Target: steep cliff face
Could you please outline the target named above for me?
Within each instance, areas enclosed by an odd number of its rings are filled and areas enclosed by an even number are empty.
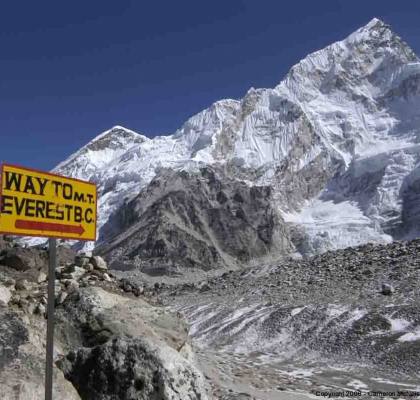
[[[194,171],[205,165],[222,165],[227,177],[243,180],[248,185],[269,185],[274,203],[288,224],[302,233],[298,248],[303,253],[312,253],[370,241],[384,241],[416,235],[415,227],[407,221],[416,221],[415,172],[419,162],[420,80],[420,62],[412,50],[382,21],[375,19],[346,38],[311,54],[294,66],[281,82],[272,89],[250,89],[241,100],[221,100],[191,118],[174,134],[151,139],[121,127],[116,127],[102,134],[57,167],[56,172],[98,182],[100,197],[99,228],[107,224],[107,229],[100,229],[99,244],[110,240],[109,216],[137,195],[164,168],[180,171]],[[344,213],[345,219],[337,218]]]
[[[172,170],[161,171],[139,195],[118,210],[103,227],[104,235],[114,237],[107,243],[98,247],[96,251],[110,259],[113,268],[122,268],[124,264],[136,265],[144,272],[156,274],[169,274],[179,272],[185,268],[198,268],[204,270],[223,267],[232,267],[240,264],[267,258],[290,251],[292,247],[287,229],[278,213],[271,207],[271,187],[249,186],[242,182],[226,177],[221,170],[208,167],[204,167],[195,172],[176,172]]]

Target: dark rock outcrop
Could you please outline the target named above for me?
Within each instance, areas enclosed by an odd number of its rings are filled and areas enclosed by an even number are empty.
[[[253,260],[271,257],[291,250],[292,246],[284,223],[272,206],[270,187],[249,186],[244,182],[228,178],[219,170],[207,167],[193,173],[164,170],[134,199],[120,208],[103,230],[107,231],[107,236],[112,232],[116,236],[110,241],[96,249],[97,253],[104,255],[117,270],[120,264],[129,264],[140,267],[142,271],[150,274],[175,273],[184,268],[197,268],[205,270],[236,265],[236,263],[245,264]]]
[[[175,351],[171,349],[162,350],[143,338],[127,338],[119,337],[93,348],[81,348],[68,354],[59,364],[65,375],[75,386],[83,399],[108,400],[118,399],[123,400],[137,400],[202,399],[203,394],[202,389],[197,383],[198,375],[185,360],[184,364]],[[179,358],[175,365],[171,365],[171,360],[174,356]]]

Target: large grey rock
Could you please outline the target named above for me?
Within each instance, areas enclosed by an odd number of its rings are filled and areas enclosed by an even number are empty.
[[[46,269],[48,261],[47,257],[46,252],[42,252],[36,249],[28,248],[15,247],[10,249],[3,251],[0,257],[0,264],[5,265],[18,271],[26,271],[30,269],[38,268],[42,268]]]
[[[0,362],[0,371],[1,371],[18,357],[19,351],[19,346],[29,340],[29,333],[22,320],[14,313],[8,311],[8,309],[0,306],[0,321],[1,325],[0,336],[0,349],[1,353]]]
[[[9,400],[13,399],[24,400],[36,400],[44,398],[45,343],[46,331],[45,320],[37,318],[33,319],[16,312],[0,306],[0,400]],[[54,398],[66,400],[80,400],[80,397],[74,387],[64,378],[63,374],[58,368],[54,367],[53,373],[54,384],[53,388]],[[61,345],[58,339],[55,344],[56,351],[61,351]]]
[[[78,254],[75,258],[75,264],[80,267],[84,267],[89,263],[90,257],[88,257],[82,254]]]
[[[84,274],[85,276],[86,271],[84,268],[76,266],[77,265],[71,265],[66,268],[61,275],[62,279],[79,280]]]
[[[384,295],[391,295],[394,291],[393,286],[387,283],[383,283],[381,289],[381,293]]]
[[[15,287],[16,290],[24,290],[26,291],[32,289],[33,287],[32,283],[27,281],[26,279],[21,279],[16,282]]]
[[[114,292],[118,287],[109,276],[106,284],[113,293],[97,287],[77,288],[77,281],[72,279],[60,281],[55,280],[56,294],[56,319],[54,357],[70,381],[66,380],[62,371],[54,366],[54,398],[67,400],[94,399],[144,399],[148,398],[165,399],[207,399],[207,390],[202,376],[188,352],[188,329],[178,316],[159,307],[155,307],[137,298],[123,296]],[[45,348],[46,329],[45,308],[46,281],[39,283],[23,278],[18,279],[15,284],[17,291],[11,300],[11,290],[4,285],[17,270],[6,268],[0,272],[0,400],[16,399],[23,400],[42,399],[44,394]],[[85,269],[71,264],[60,269],[59,275],[88,274]],[[39,273],[39,267],[35,264],[30,271]],[[103,276],[103,271],[93,270],[98,275]],[[103,367],[93,364],[102,360]],[[70,293],[60,290],[63,285]]]
[[[40,271],[38,275],[36,281],[38,282],[36,283],[40,283],[43,282],[47,280],[47,274],[45,272],[41,271]]]
[[[82,346],[92,346],[110,338],[122,335],[139,336],[147,336],[158,342],[164,341],[170,346],[176,349],[182,348],[188,340],[188,327],[174,314],[157,307],[152,306],[140,298],[127,297],[112,293],[98,287],[81,288],[68,296],[64,305],[56,310],[57,331],[65,337],[70,347]]]
[[[3,303],[3,305],[7,305],[10,300],[12,296],[12,294],[10,290],[6,287],[0,284],[0,307]]]
[[[60,367],[77,388],[82,398],[87,399],[177,399],[206,399],[206,389],[202,375],[195,367],[192,359],[184,356],[184,349],[189,347],[187,326],[174,314],[153,306],[138,298],[126,297],[106,291],[98,287],[86,287],[68,296],[63,306],[57,309],[56,318],[57,322],[56,334],[67,342],[67,356],[58,363]]]
[[[99,256],[93,256],[90,260],[95,269],[100,270],[107,270],[108,268],[107,264],[103,258]]]
[[[108,400],[118,399],[123,400],[180,400],[191,399],[204,400],[206,396],[201,375],[182,357],[174,349],[167,347],[162,348],[144,338],[137,338],[117,337],[101,345],[90,348],[82,348],[68,354],[59,364],[65,375],[75,386],[83,399]]]

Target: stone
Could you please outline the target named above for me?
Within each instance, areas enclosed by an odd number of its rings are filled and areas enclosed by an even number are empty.
[[[72,280],[67,280],[65,283],[66,288],[69,294],[70,293],[71,293],[78,290],[80,285],[79,284],[77,280],[71,279]]]
[[[392,286],[392,285],[385,283],[382,284],[381,293],[384,295],[393,295],[391,294],[395,291],[394,290]]]
[[[25,271],[36,268],[40,268],[47,269],[48,263],[47,253],[38,250],[33,248],[14,247],[3,252],[0,258],[0,264],[5,265],[9,267],[18,271]]]
[[[45,321],[39,321],[39,318],[31,318],[11,308],[0,308],[0,347],[1,351],[0,362],[0,399],[5,400],[17,399],[25,400],[44,399],[44,394],[45,342]],[[54,399],[81,400],[76,390],[64,377],[60,370],[55,365],[53,369],[54,393]],[[30,322],[36,319],[35,323]]]
[[[21,297],[18,304],[20,308],[24,309],[28,306],[29,302],[27,299]]]
[[[62,274],[62,278],[67,279],[75,280],[79,280],[82,276],[86,274],[86,270],[83,268],[74,265],[66,271],[66,272]]]
[[[62,279],[62,275],[65,274],[68,267],[69,266],[58,266],[55,271],[55,274],[56,278]]]
[[[34,314],[37,307],[37,305],[33,302],[29,302],[29,304],[27,306],[26,311],[30,314]]]
[[[100,270],[108,270],[107,264],[103,258],[99,256],[93,256],[90,260],[95,269]]]
[[[12,294],[10,290],[6,287],[4,286],[0,286],[0,304],[7,305],[11,299],[12,298]]]
[[[58,265],[64,265],[70,263],[74,263],[74,259],[76,255],[76,252],[71,248],[66,245],[64,246],[57,246],[57,261]]]
[[[25,279],[20,279],[16,282],[15,287],[15,289],[21,291],[26,290],[26,291],[31,289],[32,288],[32,284]]]
[[[140,286],[136,286],[132,288],[132,292],[135,296],[139,297],[140,295],[144,294],[144,287]]]
[[[14,304],[18,305],[20,301],[21,297],[19,294],[15,293],[14,293],[11,298],[10,300],[10,304]]]
[[[125,279],[122,279],[120,282],[120,286],[124,292],[131,292],[133,288],[133,287],[129,281]]]
[[[95,270],[91,271],[90,277],[94,276],[98,278],[103,279],[103,272],[99,270]]]
[[[174,400],[197,399],[205,400],[208,398],[206,393],[203,376],[185,359],[173,349],[166,346],[162,349],[157,345],[144,338],[135,338],[119,337],[92,348],[81,348],[68,354],[65,358],[59,361],[58,365],[63,371],[66,378],[71,381],[78,391],[82,398],[100,400],[111,400],[115,399],[126,400],[147,400],[151,399],[162,400],[169,399]]]
[[[108,282],[112,282],[112,280],[110,276],[106,273],[103,273],[103,279]]]
[[[94,270],[94,266],[90,263],[89,263],[85,265],[84,268],[86,271],[90,272]]]
[[[211,289],[209,284],[207,283],[209,282],[202,282],[198,287],[198,288],[200,292],[204,292],[207,291]]]
[[[42,271],[41,270],[38,274],[36,279],[37,283],[39,283],[43,282],[47,280],[47,274]]]
[[[76,266],[83,267],[89,263],[89,257],[88,257],[81,255],[77,255],[75,258],[74,262]]]
[[[0,359],[0,367],[6,366],[17,358],[18,358],[20,350],[19,347],[29,340],[29,333],[23,322],[16,313],[10,312],[5,308],[0,308],[0,344],[2,347],[2,356]],[[4,394],[0,393],[0,397]],[[7,345],[7,351],[5,351]],[[3,374],[3,367],[2,372]]]
[[[66,299],[68,295],[66,292],[63,291],[59,293],[55,300],[56,305],[58,305],[63,304]]]
[[[35,309],[35,314],[37,314],[43,316],[46,314],[46,308],[44,304],[40,303],[38,304],[37,305]]]
[[[16,289],[15,288],[15,286],[16,282],[15,279],[8,277],[7,277],[3,283],[4,285],[5,286],[11,289],[12,290]]]

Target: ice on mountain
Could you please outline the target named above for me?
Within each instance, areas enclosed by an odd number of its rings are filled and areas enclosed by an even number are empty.
[[[286,221],[303,227],[306,237],[301,251],[308,255],[330,250],[360,245],[368,242],[381,243],[392,242],[392,237],[381,232],[372,220],[363,214],[356,204],[349,201],[344,201],[337,203],[330,201],[325,201],[318,199],[308,202],[299,213],[284,213],[283,217]]]
[[[224,99],[188,119],[173,135],[148,138],[118,125],[104,132],[56,167],[54,172],[98,182],[100,197],[99,228],[107,221],[111,213],[146,186],[161,168],[192,170],[204,164],[222,163],[242,171],[242,178],[249,184],[268,184],[279,192],[284,190],[283,176],[289,174],[296,179],[302,171],[309,169],[307,175],[322,182],[324,178],[329,180],[315,195],[303,185],[297,187],[301,192],[288,197],[307,200],[302,209],[300,200],[292,204],[286,203],[280,193],[278,206],[289,222],[299,225],[305,232],[309,252],[360,244],[369,241],[390,241],[393,228],[400,224],[404,208],[401,192],[407,185],[408,177],[420,160],[420,77],[420,62],[412,50],[380,20],[374,19],[344,39],[311,54],[295,65],[274,89],[250,89],[241,100]]]

